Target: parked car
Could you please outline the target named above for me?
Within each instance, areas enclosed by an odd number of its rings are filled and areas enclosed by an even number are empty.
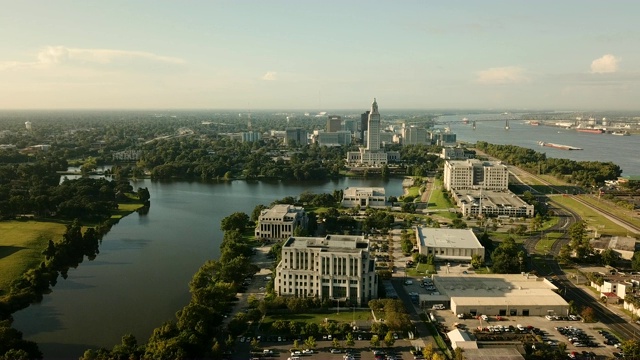
[[[341,350],[336,348],[331,348],[330,351],[330,353],[334,354],[338,354],[341,353]]]

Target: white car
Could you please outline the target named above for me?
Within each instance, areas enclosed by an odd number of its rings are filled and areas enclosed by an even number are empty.
[[[413,283],[413,281],[411,280],[405,280],[404,284],[407,285],[412,285]]]
[[[481,319],[485,321],[488,321],[488,316],[483,314],[482,316],[481,314]]]
[[[312,354],[315,352],[311,349],[304,349],[303,351],[302,349],[302,354],[309,355],[307,354]]]

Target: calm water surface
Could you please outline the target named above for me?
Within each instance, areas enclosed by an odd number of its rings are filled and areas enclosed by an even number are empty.
[[[71,270],[66,281],[61,278],[51,294],[45,296],[43,302],[16,313],[14,326],[24,332],[26,338],[37,342],[47,358],[78,358],[87,348],[110,347],[120,342],[121,335],[132,332],[141,343],[146,341],[154,328],[166,321],[174,319],[174,313],[189,302],[188,283],[195,272],[208,259],[218,258],[222,234],[219,228],[221,219],[236,211],[250,213],[256,205],[269,203],[287,196],[296,196],[305,191],[322,193],[353,186],[384,186],[389,197],[402,195],[402,179],[378,180],[342,179],[319,183],[248,182],[238,181],[219,183],[179,182],[165,183],[146,180],[134,183],[134,187],[149,187],[152,204],[148,215],[131,214],[120,221],[103,239],[98,257],[93,261],[85,261],[76,269]]]
[[[452,121],[449,125],[453,133],[457,134],[457,140],[472,143],[479,141],[486,141],[490,143],[515,145],[536,150],[545,153],[550,158],[565,158],[580,161],[612,161],[623,169],[623,175],[640,175],[640,156],[636,155],[640,149],[640,136],[636,135],[628,136],[619,136],[608,134],[594,134],[584,133],[547,126],[531,126],[520,120],[516,121],[510,121],[510,130],[505,130],[505,121],[481,121],[485,119],[499,119],[501,115],[491,114],[465,115],[469,120],[469,124],[465,125],[461,122],[462,116],[444,116],[439,118],[440,122]],[[582,148],[585,150],[571,151],[539,146],[539,141],[568,145]],[[470,123],[477,119],[475,131]]]

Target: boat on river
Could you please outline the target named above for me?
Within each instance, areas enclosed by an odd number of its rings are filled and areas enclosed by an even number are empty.
[[[564,150],[583,150],[582,148],[566,145],[552,143],[540,141],[538,142],[540,146],[549,147]]]

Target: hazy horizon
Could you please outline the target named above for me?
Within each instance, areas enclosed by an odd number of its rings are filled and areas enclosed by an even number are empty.
[[[332,0],[300,2],[291,0],[212,1],[193,3],[145,0],[100,2],[63,0],[51,2],[24,1],[4,3],[0,24],[7,35],[0,44],[0,110],[141,110],[316,111],[368,109],[373,97],[379,98],[380,110],[400,110],[545,111],[639,111],[640,85],[640,34],[636,28],[636,14],[640,13],[640,2],[580,0],[520,2],[504,0],[435,2],[416,0],[397,2],[357,0],[346,2]]]

